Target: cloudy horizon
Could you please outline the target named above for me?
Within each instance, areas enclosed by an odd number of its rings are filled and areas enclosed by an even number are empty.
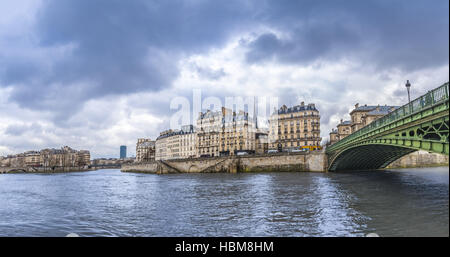
[[[45,148],[68,146],[90,150],[92,157],[119,157],[119,145],[128,145],[128,156],[134,155],[136,140],[142,137],[155,139],[161,131],[169,128],[169,119],[177,111],[170,108],[171,101],[178,96],[192,99],[194,90],[201,90],[203,97],[279,97],[279,105],[296,105],[302,102],[315,104],[321,114],[321,136],[325,139],[341,119],[350,119],[348,114],[356,103],[372,105],[403,105],[408,101],[404,84],[408,78],[412,84],[412,99],[449,81],[449,4],[447,0],[389,1],[385,0],[363,1],[350,0],[292,1],[239,1],[173,0],[169,1],[121,0],[0,0],[0,156]]]

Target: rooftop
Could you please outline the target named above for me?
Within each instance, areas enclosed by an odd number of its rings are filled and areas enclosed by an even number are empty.
[[[141,143],[137,146],[140,147],[151,147],[155,146],[155,142],[153,141],[148,141]]]
[[[164,138],[165,138],[177,135],[181,135],[190,134],[194,133],[194,130],[193,125],[182,126],[185,128],[189,127],[191,129],[187,131],[181,130],[169,130],[162,132],[160,136],[155,140],[158,140]]]
[[[318,111],[315,106],[316,105],[311,103],[307,105],[306,104],[305,106],[303,101],[300,105],[298,105],[291,107],[288,108],[286,105],[284,105],[278,110],[278,114],[282,114],[298,112],[303,111],[311,110]]]
[[[388,105],[380,106],[381,105],[373,106],[367,105],[359,106],[359,104],[355,104],[355,109],[350,112],[352,113],[356,111],[369,112],[366,114],[371,115],[385,115],[391,112],[400,107],[401,106],[386,106]]]

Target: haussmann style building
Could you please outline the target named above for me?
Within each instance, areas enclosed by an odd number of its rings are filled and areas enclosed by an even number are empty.
[[[136,148],[136,162],[150,162],[155,160],[155,141],[154,141],[150,139],[143,138],[139,138],[137,141]]]
[[[206,157],[229,156],[235,155],[240,152],[245,152],[251,154],[256,152],[256,127],[254,122],[247,112],[241,111],[236,112],[224,107],[222,107],[220,111],[214,111],[208,110],[204,113],[199,113],[199,117],[197,120],[197,141],[198,157]]]
[[[196,144],[197,138],[193,125],[186,125],[181,128],[181,130],[173,130],[171,129],[161,132],[159,137],[156,139],[155,148],[155,160],[167,160],[172,159],[193,158],[197,156]]]
[[[320,115],[314,104],[305,105],[303,102],[299,105],[289,108],[284,105],[270,117],[270,128],[266,129],[258,128],[258,119],[250,117],[248,113],[242,110],[236,111],[223,107],[216,111],[210,110],[200,112],[195,127],[192,125],[182,126],[180,131],[171,129],[161,132],[154,145],[154,161],[162,160],[209,157],[230,156],[245,154],[265,154],[270,149],[283,149],[281,150],[297,149],[301,146],[320,146],[321,141],[320,132]],[[139,139],[136,150],[136,162],[151,161],[153,157],[143,157],[149,140]]]
[[[288,107],[284,104],[279,110],[275,110],[271,116],[269,122],[269,149],[272,149],[284,151],[288,151],[294,149],[298,149],[303,146],[315,146],[319,147],[322,139],[320,136],[320,114],[314,103],[306,104],[302,101],[301,104],[296,106]]]

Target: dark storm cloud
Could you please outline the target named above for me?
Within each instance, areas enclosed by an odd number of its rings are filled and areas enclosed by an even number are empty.
[[[329,60],[338,57],[346,52],[349,53],[354,45],[358,45],[360,40],[357,35],[346,28],[338,25],[330,25],[325,28],[320,25],[311,25],[306,28],[298,29],[294,29],[290,32],[294,36],[286,40],[281,39],[272,33],[266,33],[260,36],[255,40],[249,43],[250,50],[247,54],[247,60],[251,63],[259,62],[267,60],[275,60],[281,62],[307,64],[312,61],[325,57]]]
[[[408,71],[424,68],[444,65],[449,62],[448,0],[426,1],[367,1],[338,0],[334,1],[278,1],[270,2],[260,18],[288,36],[281,38],[272,33],[265,33],[247,44],[249,50],[246,57],[248,62],[255,63],[270,60],[275,60],[280,62],[306,64],[313,61],[322,59],[326,60],[344,58],[352,59],[367,66],[373,66],[378,69],[385,69],[398,68]]]
[[[35,123],[33,123],[29,125],[25,124],[12,124],[7,127],[4,133],[7,135],[12,136],[21,136],[25,133],[30,131],[34,133],[39,132],[37,133],[41,132],[42,128],[39,124]]]
[[[204,51],[213,46],[220,47],[225,43],[229,34],[239,27],[240,19],[249,13],[250,6],[241,4],[240,1],[158,1],[84,0],[78,1],[52,0],[46,1],[38,13],[35,26],[38,43],[32,46],[40,49],[67,48],[67,53],[62,57],[51,59],[27,58],[12,56],[0,58],[0,62],[4,68],[0,70],[0,83],[7,86],[14,85],[11,99],[26,107],[57,110],[77,108],[77,104],[86,100],[110,94],[125,94],[143,91],[156,91],[169,86],[178,75],[177,62],[183,56]],[[220,76],[220,73],[210,75]]]

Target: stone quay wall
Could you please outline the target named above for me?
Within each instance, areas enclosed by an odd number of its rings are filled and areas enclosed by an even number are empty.
[[[145,173],[157,173],[159,164],[155,161],[156,162],[140,163],[134,164],[130,164],[122,165],[121,170],[123,172]]]
[[[445,166],[449,166],[449,157],[448,155],[433,153],[429,153],[425,151],[416,151],[400,158],[390,164],[386,167],[387,169],[404,168],[413,168],[428,167]]]
[[[241,156],[233,156],[206,158],[184,159],[157,161],[145,163],[123,165],[121,171],[126,172],[154,173],[155,174],[184,173],[215,173],[260,172],[280,171],[293,172],[301,171],[306,172],[326,172],[327,160],[325,153],[316,152],[318,153],[287,153]]]

